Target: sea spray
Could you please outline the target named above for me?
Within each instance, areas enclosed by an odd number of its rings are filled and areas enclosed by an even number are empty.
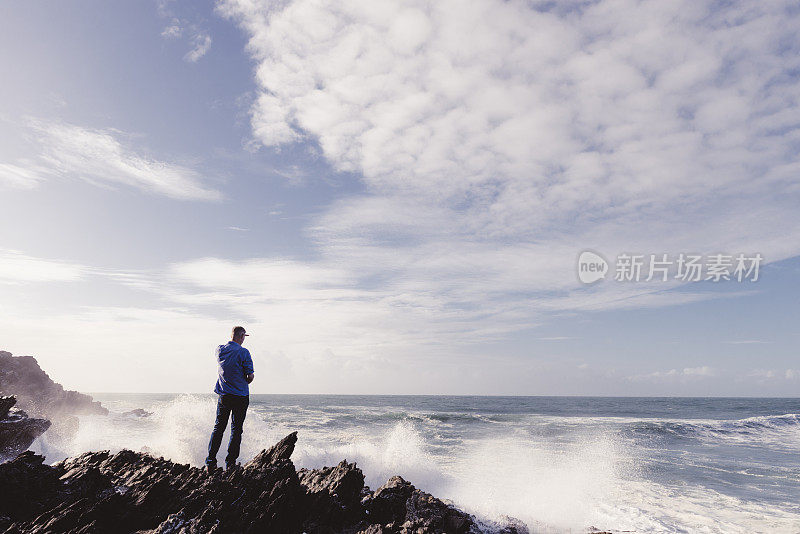
[[[304,467],[315,468],[327,465],[334,465],[344,458],[350,461],[355,461],[365,474],[365,483],[375,490],[392,476],[401,475],[421,489],[426,490],[442,478],[441,470],[427,451],[423,437],[411,421],[399,421],[388,429],[372,433],[352,433],[348,436],[334,433],[329,439],[319,436],[314,437],[306,444],[298,444],[294,457],[297,464]]]
[[[504,515],[518,517],[537,530],[559,532],[569,529],[581,530],[593,522],[597,505],[606,501],[619,481],[619,473],[625,462],[624,447],[607,436],[597,435],[577,440],[571,443],[546,443],[520,439],[520,435],[507,435],[475,442],[468,447],[468,452],[451,467],[452,485],[436,489],[439,494],[463,505],[465,509],[483,517],[498,520]]]
[[[132,409],[129,401],[110,405],[111,411],[108,416],[82,416],[77,430],[69,440],[54,442],[43,436],[32,449],[46,456],[49,463],[89,451],[108,450],[115,452],[125,448],[167,458],[180,463],[187,463],[197,466],[203,465],[207,452],[208,441],[214,424],[216,409],[216,397],[207,395],[192,395],[184,394],[162,401],[148,403],[145,409],[153,414],[146,417],[131,416],[122,411]],[[252,410],[248,414],[241,446],[240,461],[250,459],[265,447],[281,438],[280,431]],[[220,455],[224,456],[229,434],[229,426],[224,435]]]
[[[253,395],[245,424],[240,461],[244,462],[296,429],[300,436],[293,458],[295,466],[311,468],[337,464],[342,459],[357,463],[373,490],[397,473],[425,491],[454,502],[459,507],[488,520],[509,514],[525,521],[534,533],[582,532],[590,525],[615,531],[736,533],[741,532],[800,532],[800,454],[800,401],[793,399],[749,399],[743,400],[534,398]],[[46,433],[33,447],[51,462],[92,450],[128,448],[202,466],[215,414],[216,396],[202,395],[96,395],[110,410],[110,415],[82,417],[76,433],[67,442],[53,443]],[[138,407],[154,413],[147,418],[125,413]],[[220,454],[224,455],[227,433]]]

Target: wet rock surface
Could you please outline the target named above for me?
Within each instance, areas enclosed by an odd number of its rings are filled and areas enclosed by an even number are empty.
[[[467,533],[488,532],[472,516],[418,489],[400,477],[394,477],[374,492],[364,485],[364,475],[356,465],[345,460],[332,467],[296,470],[290,458],[297,440],[297,433],[292,433],[271,448],[263,451],[244,466],[208,473],[201,469],[140,453],[126,450],[113,454],[107,451],[87,453],[49,466],[43,463],[43,458],[29,451],[0,465],[0,487],[9,489],[0,500],[0,530],[9,533],[83,532],[222,533],[274,532],[279,533],[403,533]],[[521,523],[512,522],[489,531],[510,534],[528,532]]]
[[[15,407],[16,401],[15,396],[1,396],[0,401],[0,461],[4,461],[17,455],[28,448],[36,438],[50,427],[50,423],[47,419],[32,418],[24,411]]]

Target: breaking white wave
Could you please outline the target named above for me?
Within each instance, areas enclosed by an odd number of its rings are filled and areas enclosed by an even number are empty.
[[[299,430],[299,440],[292,459],[299,468],[333,465],[343,459],[356,462],[365,474],[366,482],[374,490],[393,475],[400,475],[419,487],[487,520],[500,520],[505,514],[523,520],[533,532],[582,532],[589,526],[616,531],[738,533],[738,532],[800,533],[800,507],[790,494],[798,485],[796,465],[768,466],[771,455],[796,450],[800,425],[797,414],[758,417],[729,421],[705,420],[668,420],[596,417],[432,413],[388,407],[275,405],[251,400],[243,437],[240,461],[245,462],[292,431]],[[33,447],[51,462],[87,451],[133,449],[195,465],[202,465],[215,414],[216,397],[207,395],[182,395],[163,399],[123,398],[103,402],[111,411],[109,416],[82,416],[77,434],[68,442],[50,443],[46,433]],[[745,454],[724,464],[725,455],[708,459],[717,447],[756,447],[761,457]],[[767,487],[783,484],[787,499],[758,499]],[[738,497],[728,491],[741,481],[755,486]],[[137,417],[123,412],[139,407],[154,412],[148,417]],[[219,455],[224,456],[227,433]]]

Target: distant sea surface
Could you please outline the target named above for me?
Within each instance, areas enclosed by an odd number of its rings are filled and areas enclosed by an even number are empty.
[[[523,520],[533,532],[584,532],[591,526],[616,532],[800,533],[800,399],[416,396],[252,395],[246,421],[240,461],[244,462],[295,429],[300,437],[292,459],[298,468],[334,465],[343,459],[357,462],[373,490],[397,473],[422,489],[486,520],[508,515]],[[86,451],[124,448],[142,450],[180,462],[202,465],[214,419],[216,395],[93,394],[112,412],[109,416],[83,416],[76,436],[68,443],[50,443],[46,434],[32,446],[51,462]],[[137,408],[153,413],[145,418],[126,413]],[[223,462],[227,434],[218,458]]]

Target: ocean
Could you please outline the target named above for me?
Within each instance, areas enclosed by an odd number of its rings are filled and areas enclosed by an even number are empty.
[[[356,462],[373,490],[397,473],[420,488],[488,521],[507,515],[523,520],[533,533],[585,532],[590,527],[618,532],[752,533],[800,533],[800,398],[665,398],[305,395],[252,395],[246,422],[240,459],[243,463],[294,430],[298,431],[298,443],[292,458],[297,468],[334,465],[343,459]],[[47,457],[49,463],[87,451],[126,448],[145,451],[183,463],[202,466],[214,418],[216,397],[212,394],[92,394],[110,410],[110,416],[83,416],[75,436],[67,443],[50,442],[46,433],[31,448]],[[153,414],[144,418],[126,412],[138,407]],[[227,434],[218,457],[223,461]]]

